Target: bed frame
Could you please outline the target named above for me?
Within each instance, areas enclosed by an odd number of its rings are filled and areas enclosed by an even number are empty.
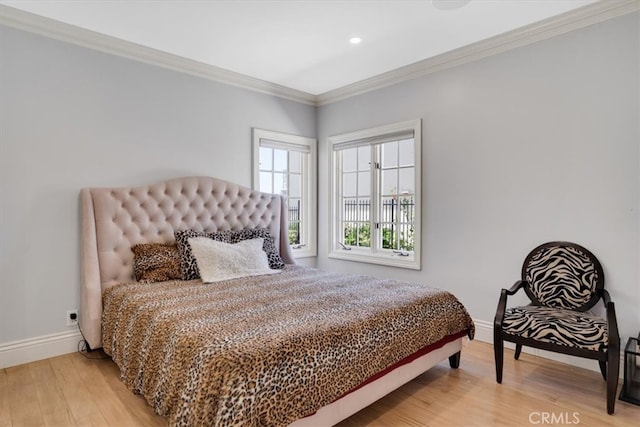
[[[82,228],[81,254],[82,280],[81,286],[80,329],[89,349],[102,348],[101,322],[102,318],[102,292],[111,285],[133,280],[133,255],[130,248],[135,244],[159,242],[166,243],[174,241],[174,230],[190,229],[209,232],[223,230],[261,227],[269,229],[285,263],[295,264],[288,238],[286,198],[276,195],[263,193],[226,181],[209,177],[187,177],[173,179],[148,186],[119,188],[85,188],[81,190]],[[452,367],[457,368],[462,344],[462,336],[449,342],[440,343],[425,354],[399,365],[389,372],[322,408],[313,415],[297,421],[290,425],[298,427],[336,424],[404,384],[448,357]]]

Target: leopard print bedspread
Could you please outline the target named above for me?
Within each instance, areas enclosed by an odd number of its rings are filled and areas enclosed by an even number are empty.
[[[281,274],[240,279],[203,285],[200,281],[178,281],[155,283],[125,283],[108,288],[103,295],[103,348],[120,368],[122,379],[132,391],[145,397],[157,414],[169,417],[170,426],[283,426],[312,413],[335,400],[370,377],[420,349],[445,337],[465,330],[473,337],[474,325],[467,311],[452,294],[422,285],[362,276],[351,276],[297,266],[287,266]]]

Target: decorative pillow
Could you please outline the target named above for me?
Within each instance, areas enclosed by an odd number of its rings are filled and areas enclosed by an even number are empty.
[[[205,237],[216,241],[233,244],[245,240],[256,238],[264,238],[263,249],[268,257],[270,268],[275,269],[283,269],[285,265],[275,245],[275,242],[268,229],[260,228],[254,229],[228,230],[208,233],[190,230],[181,230],[174,233],[179,254],[181,275],[183,280],[191,280],[200,278],[198,266],[188,243],[188,239],[198,237]]]
[[[182,280],[192,280],[200,278],[199,272],[195,257],[193,256],[191,248],[188,242],[189,238],[203,237],[222,242],[231,243],[230,239],[231,231],[223,231],[210,233],[191,230],[183,230],[177,231],[174,234],[179,255],[179,264]]]
[[[233,231],[230,237],[230,243],[236,243],[244,240],[258,238],[264,238],[264,243],[262,248],[267,255],[269,262],[270,269],[284,269],[285,264],[279,254],[278,248],[276,248],[274,240],[268,229],[262,228],[257,228],[253,229],[245,229]]]
[[[131,248],[134,255],[133,267],[136,281],[158,282],[177,279],[181,279],[181,274],[178,250],[176,244],[151,243],[149,244],[139,244],[135,245]]]
[[[259,238],[244,240],[234,244],[217,241],[206,237],[194,237],[187,240],[196,259],[198,268],[203,282],[209,283],[250,276],[280,273],[280,270],[274,270],[270,269],[267,255],[263,250],[264,238]]]

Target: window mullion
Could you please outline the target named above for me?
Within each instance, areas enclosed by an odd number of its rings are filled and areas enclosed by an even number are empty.
[[[335,211],[337,223],[339,226],[334,232],[334,234],[337,239],[336,241],[344,244],[344,225],[345,227],[344,218],[344,199],[345,201],[343,185],[343,153],[340,151],[335,152],[334,167],[336,168],[337,172],[334,177],[336,180],[336,197],[339,208]]]
[[[376,144],[371,146],[371,175],[372,179],[371,186],[371,209],[370,213],[371,219],[371,251],[375,253],[379,252],[381,239],[381,229],[380,222],[381,218],[379,213],[380,209],[380,203],[379,199],[381,180],[380,155],[380,144]]]
[[[359,155],[356,151],[356,168],[354,173],[355,177],[355,198],[357,205],[359,202],[359,193],[360,195],[359,189],[360,185],[358,177],[359,177],[359,167],[358,163]],[[361,231],[360,233],[361,225],[361,219],[358,213],[356,213],[355,220],[355,231],[356,239],[355,243],[356,247],[361,247]]]
[[[309,244],[308,239],[308,228],[309,214],[308,209],[303,209],[309,205],[309,202],[308,198],[310,193],[307,188],[308,184],[308,180],[306,176],[307,170],[308,155],[304,154],[301,158],[300,167],[301,176],[300,177],[300,203],[302,211],[302,215],[299,218],[298,224],[300,236],[300,244],[307,246]]]
[[[287,210],[286,215],[289,216],[291,207],[291,167],[290,163],[291,155],[291,150],[289,147],[286,151],[286,168],[284,172],[286,183],[286,189],[287,201],[286,206]],[[288,224],[289,229],[287,231],[287,237],[290,239],[289,235],[290,231],[291,223]],[[300,211],[298,211],[298,218],[300,218]]]
[[[271,149],[271,168],[270,172],[271,182],[271,192],[273,193],[275,190],[275,150]]]

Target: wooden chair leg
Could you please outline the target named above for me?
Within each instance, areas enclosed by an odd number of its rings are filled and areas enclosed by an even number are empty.
[[[502,339],[498,334],[494,334],[494,351],[496,374],[496,379],[497,383],[502,383],[503,365],[503,347],[504,347]]]
[[[520,356],[522,348],[522,344],[516,344],[516,347],[514,356],[515,360],[518,360]]]
[[[603,378],[606,382],[607,378],[607,362],[605,361],[599,361],[598,360],[600,369]]]
[[[611,415],[614,413],[615,403],[616,398],[618,381],[619,369],[619,349],[613,349],[613,351],[609,351],[608,357],[607,368],[607,413]]]
[[[461,353],[460,351],[449,357],[449,363],[451,368],[456,369],[459,367],[460,361]]]

